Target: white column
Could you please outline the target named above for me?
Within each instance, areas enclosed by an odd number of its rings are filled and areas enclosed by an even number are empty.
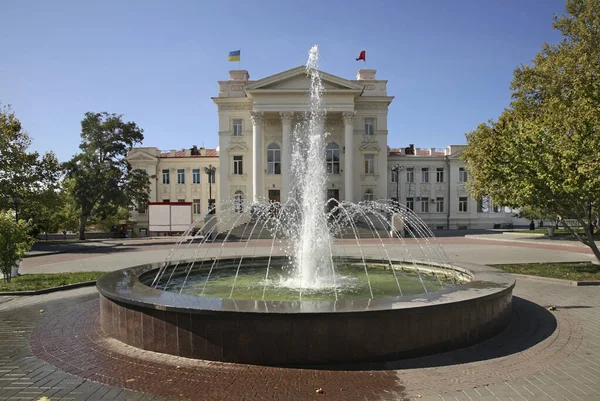
[[[280,114],[282,125],[282,138],[281,161],[281,176],[282,182],[281,201],[284,202],[288,199],[288,195],[290,190],[290,184],[291,146],[292,122],[293,112],[281,112]]]
[[[344,125],[345,153],[344,173],[345,179],[345,200],[350,202],[354,201],[354,152],[354,126],[355,112],[344,112],[343,115]]]
[[[252,155],[253,177],[252,176],[253,192],[252,197],[253,201],[257,201],[263,194],[263,190],[262,179],[264,171],[262,163],[263,159],[262,154],[262,129],[264,118],[264,113],[260,112],[251,112],[251,120],[253,127],[253,148]]]

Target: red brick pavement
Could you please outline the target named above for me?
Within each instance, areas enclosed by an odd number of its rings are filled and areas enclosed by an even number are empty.
[[[195,401],[208,400],[312,400],[321,398],[329,400],[402,399],[404,388],[399,384],[395,371],[346,371],[297,369],[231,364],[197,361],[138,350],[108,339],[100,327],[98,301],[93,300],[47,314],[42,322],[32,333],[30,343],[33,354],[65,372],[105,384],[167,397],[178,397]],[[323,389],[323,394],[315,392],[319,388]]]

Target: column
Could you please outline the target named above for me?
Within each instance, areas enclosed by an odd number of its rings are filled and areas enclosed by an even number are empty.
[[[354,201],[354,152],[354,126],[355,112],[344,112],[343,115],[344,125],[345,153],[344,173],[345,179],[345,200],[350,202]]]
[[[293,112],[281,112],[280,114],[282,125],[282,138],[281,161],[281,176],[282,182],[281,201],[284,202],[288,199],[288,195],[290,190],[290,180],[291,152],[291,144],[292,124]]]
[[[262,163],[263,159],[262,154],[262,129],[264,118],[264,113],[260,112],[250,112],[251,116],[250,116],[253,127],[253,144],[252,157],[253,175],[252,179],[253,191],[252,197],[253,201],[256,201],[263,196],[263,190],[262,179],[264,171]]]

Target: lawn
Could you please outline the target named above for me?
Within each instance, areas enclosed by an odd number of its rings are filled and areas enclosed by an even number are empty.
[[[10,283],[0,280],[0,292],[27,291],[38,290],[83,282],[94,281],[107,272],[101,272],[93,271],[91,272],[61,273],[49,274],[27,274],[12,278]]]
[[[511,273],[528,275],[579,281],[596,280],[600,280],[600,265],[596,265],[588,262],[582,263],[539,263],[517,264],[500,264],[491,266]]]

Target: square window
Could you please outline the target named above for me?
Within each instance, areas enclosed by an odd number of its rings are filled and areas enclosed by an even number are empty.
[[[185,170],[183,169],[178,169],[177,172],[177,183],[180,184],[185,184]]]

